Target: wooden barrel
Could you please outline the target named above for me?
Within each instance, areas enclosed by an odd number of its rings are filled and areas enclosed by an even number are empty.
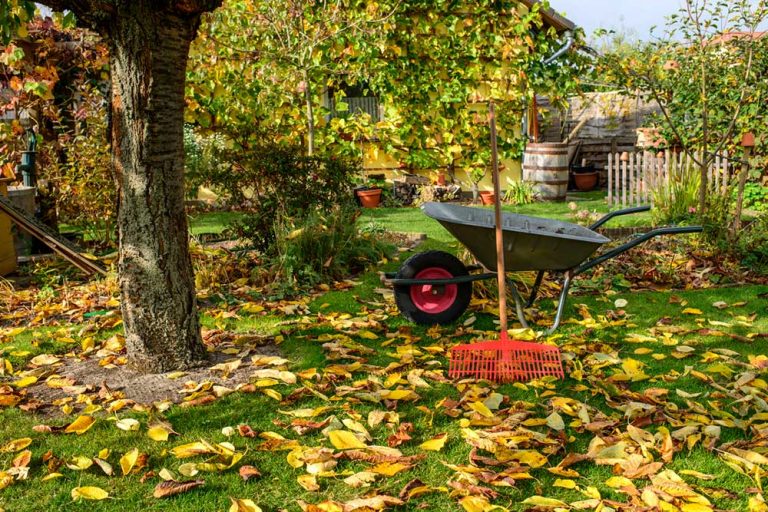
[[[546,200],[565,201],[568,183],[568,145],[563,143],[529,143],[525,149],[523,163],[523,179],[532,183],[540,198]]]

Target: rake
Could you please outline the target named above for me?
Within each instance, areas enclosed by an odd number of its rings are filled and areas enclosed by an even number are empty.
[[[502,231],[497,139],[494,102],[489,103],[489,118],[491,137],[492,167],[494,190],[496,250],[497,266],[496,270],[499,294],[500,326],[500,340],[483,341],[452,347],[449,356],[449,376],[453,378],[470,378],[485,379],[499,382],[526,381],[545,376],[555,376],[562,379],[564,375],[559,348],[532,342],[517,341],[508,338],[508,326],[506,302],[506,288],[503,235]]]

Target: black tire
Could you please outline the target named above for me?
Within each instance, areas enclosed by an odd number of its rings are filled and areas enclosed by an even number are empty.
[[[426,311],[414,302],[410,289],[420,285],[400,285],[394,287],[395,302],[401,314],[409,320],[420,325],[448,324],[459,318],[466,310],[470,302],[472,294],[472,282],[448,285],[455,288],[455,297],[447,308],[438,312]],[[451,254],[440,251],[428,251],[414,255],[402,264],[396,276],[397,279],[413,279],[421,272],[428,269],[440,269],[448,273],[444,278],[464,276],[469,275],[463,263]]]

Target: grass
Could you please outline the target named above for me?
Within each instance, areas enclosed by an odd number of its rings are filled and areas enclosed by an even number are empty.
[[[279,346],[294,372],[314,368],[321,372],[331,364],[349,364],[351,359],[331,360],[322,340],[353,342],[374,352],[366,356],[369,366],[354,372],[352,379],[337,379],[326,387],[317,379],[305,383],[330,399],[313,394],[283,404],[261,393],[234,393],[205,406],[191,408],[171,407],[164,416],[180,435],[165,443],[154,443],[145,434],[151,412],[127,409],[114,414],[97,413],[98,421],[85,435],[43,434],[31,430],[37,424],[68,425],[75,416],[41,416],[10,408],[0,410],[0,446],[15,438],[32,437],[30,476],[0,491],[0,510],[17,511],[97,509],[107,511],[171,510],[176,511],[229,510],[231,497],[253,499],[264,511],[299,510],[296,499],[316,504],[324,500],[348,501],[374,491],[395,496],[414,478],[431,488],[398,510],[463,510],[445,486],[456,474],[447,464],[468,466],[470,452],[460,420],[472,418],[466,410],[455,418],[446,413],[445,399],[459,400],[462,392],[450,383],[430,380],[431,389],[419,389],[420,401],[390,405],[401,421],[414,424],[413,440],[400,447],[405,455],[427,455],[416,467],[376,482],[371,488],[354,489],[342,481],[348,474],[371,468],[367,463],[342,461],[336,469],[340,474],[319,478],[321,492],[307,492],[296,481],[306,471],[286,463],[290,451],[264,451],[263,438],[227,437],[221,429],[246,424],[259,433],[274,432],[307,446],[330,446],[317,431],[300,436],[288,429],[289,411],[327,406],[333,409],[317,418],[355,419],[365,425],[369,411],[386,408],[361,392],[343,393],[351,385],[375,388],[375,384],[400,373],[403,381],[413,368],[433,369],[444,357],[428,357],[426,352],[491,334],[466,332],[464,324],[476,316],[475,329],[494,331],[494,317],[476,309],[465,314],[456,324],[435,330],[409,324],[380,293],[379,271],[395,270],[411,253],[405,252],[355,278],[356,284],[351,290],[330,291],[307,301],[308,315],[286,317],[275,313],[221,315],[237,305],[238,299],[225,297],[207,303],[201,322],[207,328],[280,335],[285,339]],[[588,406],[593,420],[600,411],[617,424],[601,434],[607,439],[625,433],[632,418],[627,403],[654,403],[650,397],[662,395],[660,424],[641,426],[659,437],[664,427],[673,432],[689,424],[714,423],[720,410],[733,415],[737,405],[700,377],[707,374],[720,386],[729,386],[739,375],[725,376],[715,366],[724,359],[714,350],[734,350],[743,364],[768,352],[768,337],[748,335],[768,332],[765,296],[768,286],[744,286],[727,288],[657,292],[630,292],[620,288],[570,297],[565,312],[566,321],[553,339],[579,363],[563,382],[526,385],[503,384],[494,390],[507,398],[506,406],[532,421],[546,418],[553,410],[550,400],[559,399]],[[584,500],[587,487],[597,488],[602,498],[627,503],[629,496],[605,484],[614,474],[613,466],[584,461],[572,466],[581,475],[573,480],[583,492],[557,487],[559,476],[547,471],[567,452],[584,453],[596,437],[565,413],[561,410],[566,426],[556,451],[542,468],[528,470],[530,478],[517,478],[512,487],[488,485],[501,495],[492,502],[514,511],[530,509],[522,501],[535,494],[570,502]],[[166,467],[177,475],[183,462],[168,451],[171,447],[202,440],[233,443],[245,456],[233,469],[195,475],[206,482],[203,487],[162,501],[151,496],[157,477],[140,482],[143,473],[122,476],[118,459],[134,447],[149,455],[148,467],[157,472]],[[704,449],[702,439],[691,449],[683,447],[664,468],[680,472],[693,470],[715,476],[710,482],[685,475],[684,480],[722,509],[747,510],[746,488],[756,486],[751,479],[729,467],[717,453]],[[36,354],[69,352],[79,346],[85,325],[75,324],[64,327],[30,328],[0,345],[0,358],[9,358],[16,368]],[[380,223],[394,230],[428,233],[428,241],[418,249],[458,250],[455,241],[439,225],[414,208],[364,210],[360,223]],[[42,462],[46,452],[65,462],[76,456],[94,457],[106,447],[117,476],[107,477],[94,467],[82,472],[60,467],[62,477],[42,482],[51,464]],[[72,487],[96,485],[108,491],[113,498],[92,505],[71,501]],[[516,211],[533,215],[568,216],[564,207],[537,204]],[[449,441],[440,452],[424,452],[417,445],[439,433],[448,433]],[[198,229],[217,229],[232,217],[201,215],[192,222]],[[723,426],[722,442],[751,440],[751,430]],[[130,416],[141,421],[141,430],[129,433],[115,428],[113,420]],[[237,465],[252,464],[263,473],[256,481],[244,482],[237,473]],[[370,431],[375,445],[386,445],[392,429],[381,426]],[[637,361],[637,381],[622,384],[626,361]],[[551,319],[554,312],[553,299],[540,300],[541,315]],[[0,453],[0,470],[11,468],[15,453]],[[602,208],[599,197],[587,194],[581,201],[591,209]],[[551,435],[547,427],[534,423],[525,427],[541,436]],[[280,384],[272,388],[286,397],[299,386]],[[403,367],[398,348],[416,359]],[[679,422],[668,419],[690,409],[690,416]],[[745,401],[746,418],[760,409]],[[636,478],[633,482],[641,491],[650,481]],[[378,375],[375,367],[396,366]],[[649,449],[655,460],[661,458],[656,448]],[[362,331],[374,332],[375,339],[362,335]],[[618,298],[628,302],[620,308],[616,304]],[[619,308],[626,314],[612,317]],[[410,336],[413,346],[402,342]],[[735,364],[736,372],[748,371]],[[60,341],[70,336],[75,343]]]
[[[425,234],[429,238],[444,242],[452,242],[450,234],[435,221],[425,216],[418,207],[382,207],[374,209],[364,209],[358,222],[361,226],[374,225],[389,229],[395,227],[398,231]],[[568,206],[571,201],[578,205],[578,209],[600,214],[611,211],[605,201],[605,194],[601,191],[569,193],[567,202],[539,202],[522,206],[504,205],[503,209],[508,212],[574,222],[573,213]],[[207,212],[196,214],[190,217],[190,228],[193,235],[208,234],[220,234],[233,222],[242,217],[240,212]],[[606,227],[629,227],[650,225],[651,217],[649,213],[643,213],[614,218]]]

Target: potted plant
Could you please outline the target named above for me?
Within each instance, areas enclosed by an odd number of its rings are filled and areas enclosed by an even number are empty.
[[[485,167],[471,167],[468,173],[470,180],[472,184],[473,203],[478,203],[479,190],[478,186],[480,182],[485,177],[486,173]]]
[[[383,174],[381,178],[370,182],[366,185],[360,186],[354,188],[355,198],[358,205],[364,208],[375,208],[381,203],[382,193],[383,191],[381,185],[383,182]]]
[[[598,184],[599,178],[599,171],[596,171],[593,164],[584,164],[580,166],[572,166],[571,172],[575,188],[580,191],[590,191]]]

